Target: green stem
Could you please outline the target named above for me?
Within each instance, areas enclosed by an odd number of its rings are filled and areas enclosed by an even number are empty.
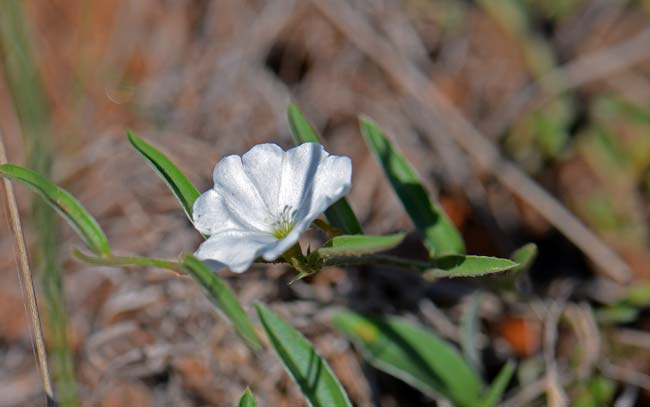
[[[180,273],[184,273],[182,266],[179,262],[153,258],[130,256],[116,256],[98,257],[86,255],[77,249],[73,249],[72,252],[73,256],[80,260],[90,264],[110,266],[144,266],[157,267],[174,271]]]
[[[369,265],[390,266],[408,270],[422,272],[430,269],[434,266],[431,262],[412,260],[402,258],[388,255],[367,255],[365,256],[350,256],[329,258],[324,260],[323,266],[342,266],[365,265]]]

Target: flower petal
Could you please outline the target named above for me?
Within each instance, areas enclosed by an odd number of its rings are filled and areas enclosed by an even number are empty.
[[[319,143],[305,143],[286,151],[281,170],[281,182],[278,201],[279,207],[283,209],[286,205],[296,211],[301,203],[306,200],[309,201],[313,190],[313,182],[321,160],[329,155]]]
[[[290,233],[283,238],[264,248],[260,253],[260,254],[265,260],[270,261],[274,260],[278,258],[286,251],[298,242],[301,236],[309,225],[301,230],[298,228],[294,227]]]
[[[231,155],[224,158],[216,164],[213,174],[214,189],[222,198],[227,209],[250,229],[263,232],[269,232],[269,220],[271,215],[267,206],[256,188],[243,168],[241,158],[235,155]]]
[[[233,271],[239,273],[247,270],[254,261],[265,248],[273,246],[278,240],[271,234],[246,231],[227,231],[216,235],[212,236],[206,241],[202,243],[194,254],[198,258],[202,260],[211,260],[223,264]]]
[[[277,214],[283,209],[278,207],[278,198],[280,186],[282,163],[286,152],[276,144],[267,143],[255,146],[242,156],[242,162],[243,168],[248,176],[250,181],[255,187],[262,200],[264,201],[271,214]]]
[[[283,170],[283,187],[285,183],[296,182],[302,189],[298,192],[289,188],[283,190],[280,197],[292,203],[285,203],[296,209],[296,223],[293,230],[301,234],[308,228],[311,223],[330,206],[349,192],[351,186],[352,168],[351,161],[348,157],[329,155],[320,144],[312,143],[307,143],[286,152],[287,156]],[[302,146],[308,146],[300,150]]]
[[[193,206],[193,222],[196,229],[201,233],[205,235],[213,235],[228,230],[245,230],[248,228],[246,223],[238,222],[226,206],[221,196],[213,188],[199,195]]]

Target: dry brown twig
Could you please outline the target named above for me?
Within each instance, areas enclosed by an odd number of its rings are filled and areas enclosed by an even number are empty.
[[[547,317],[544,324],[544,357],[546,368],[545,385],[548,405],[554,407],[564,407],[568,405],[568,399],[562,387],[560,372],[557,363],[555,355],[555,349],[557,341],[559,320],[565,308],[567,295],[562,295],[560,299],[552,302],[547,312]]]
[[[7,179],[3,179],[4,191],[9,214],[10,224],[15,240],[15,244],[19,263],[19,280],[27,301],[33,339],[43,387],[47,397],[48,405],[56,405],[48,367],[47,355],[44,338],[35,290],[30,267],[27,252],[15,195],[11,182]],[[7,164],[7,158],[1,131],[0,134],[0,164]]]
[[[490,173],[515,195],[536,210],[579,248],[598,266],[598,270],[610,278],[619,282],[626,282],[630,277],[629,266],[612,250],[580,221],[562,204],[542,188],[514,164],[504,159],[496,147],[486,138],[445,98],[431,81],[415,65],[382,39],[382,35],[372,28],[366,18],[347,3],[339,0],[324,2],[312,0],[312,4],[336,26],[353,43],[378,65],[391,79],[400,88],[427,108],[430,114],[438,120],[449,135],[462,147],[483,170]]]
[[[537,82],[532,83],[527,86],[511,99],[511,102],[493,114],[483,127],[488,137],[492,139],[504,133],[518,117],[527,112],[541,107],[561,94],[621,71],[650,58],[650,29],[646,29],[630,39],[605,49],[588,54],[549,72]]]

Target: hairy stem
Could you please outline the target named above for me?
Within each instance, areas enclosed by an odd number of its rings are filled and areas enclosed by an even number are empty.
[[[389,266],[414,271],[422,272],[433,267],[432,263],[423,261],[411,260],[389,255],[368,255],[364,256],[349,256],[329,258],[324,260],[323,266],[342,266],[365,265],[370,265]]]
[[[177,273],[184,274],[181,263],[174,261],[153,258],[133,256],[117,256],[97,257],[88,255],[83,253],[77,249],[72,249],[72,255],[77,259],[90,264],[121,267],[119,266],[144,266],[157,267],[177,272]]]

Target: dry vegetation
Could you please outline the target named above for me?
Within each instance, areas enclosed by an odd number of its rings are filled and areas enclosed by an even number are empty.
[[[200,240],[173,197],[126,141],[125,129],[132,129],[166,151],[202,190],[209,186],[212,166],[223,154],[240,153],[265,140],[291,146],[286,116],[287,103],[295,100],[320,130],[330,151],[352,157],[355,171],[350,201],[368,232],[383,233],[412,228],[358,133],[356,116],[362,112],[378,120],[417,168],[466,237],[469,252],[505,256],[523,242],[538,242],[541,257],[515,293],[500,290],[493,279],[422,284],[418,277],[385,269],[325,270],[311,279],[288,285],[293,275],[280,265],[227,276],[246,306],[263,299],[311,339],[336,372],[357,405],[426,405],[427,399],[411,388],[365,365],[347,341],[329,327],[328,316],[335,307],[348,305],[360,310],[402,314],[432,327],[441,335],[457,341],[459,320],[478,287],[489,288],[480,298],[482,360],[489,377],[510,356],[525,366],[508,396],[512,407],[547,393],[551,404],[560,406],[565,396],[575,401],[600,377],[615,386],[617,396],[650,404],[650,332],[645,301],[623,310],[636,315],[616,320],[626,288],[618,283],[618,257],[602,254],[600,238],[630,265],[632,282],[650,278],[648,243],[648,203],[650,152],[650,42],[647,1],[528,1],[522,18],[508,14],[503,2],[435,0],[373,1],[257,1],[50,0],[25,2],[26,17],[51,116],[49,131],[54,148],[52,178],[76,196],[101,223],[116,251],[169,258],[194,249]],[[61,228],[60,251],[65,277],[65,302],[81,400],[88,406],[231,406],[249,384],[263,406],[301,406],[301,396],[271,351],[253,356],[190,280],[162,270],[97,268],[76,263],[67,253],[80,242],[66,226]],[[33,355],[8,225],[0,221],[0,406],[23,406],[41,403],[42,392]],[[0,82],[0,124],[11,161],[24,164],[26,153],[7,77]],[[582,235],[546,204],[553,195],[600,236]],[[452,103],[480,132],[480,140],[504,153],[497,158],[474,141],[445,103]],[[28,225],[28,244],[36,242],[38,224],[29,223],[31,194],[18,187],[22,218]],[[502,165],[510,160],[529,175],[517,184]],[[413,239],[401,249],[415,256],[423,251]],[[550,195],[539,201],[532,183],[541,184]]]

